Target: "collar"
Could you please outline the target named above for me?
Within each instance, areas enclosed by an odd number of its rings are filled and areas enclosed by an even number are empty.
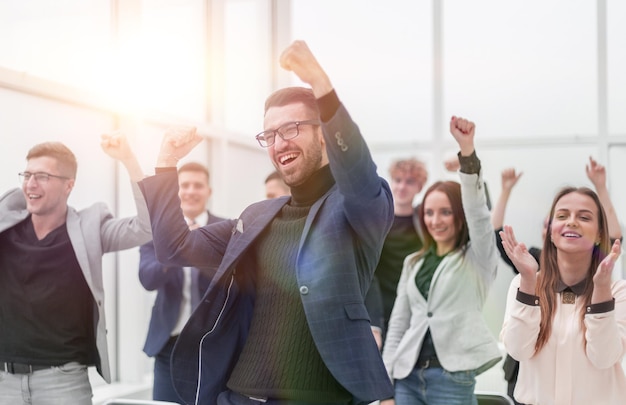
[[[310,206],[327,192],[335,183],[329,165],[325,165],[310,176],[306,181],[299,185],[291,188],[291,195],[292,197],[290,205],[297,206]]]
[[[585,279],[578,283],[572,286],[570,286],[566,285],[563,281],[559,279],[556,287],[556,291],[557,293],[561,293],[568,289],[570,290],[578,296],[582,295],[584,293],[586,286],[586,279]]]
[[[202,226],[207,224],[209,219],[209,216],[208,211],[203,211],[201,214],[194,218],[189,218],[185,216],[185,221],[186,219],[187,224],[196,223],[201,225]]]

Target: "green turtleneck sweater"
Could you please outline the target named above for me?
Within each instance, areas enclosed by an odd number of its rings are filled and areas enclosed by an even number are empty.
[[[248,336],[241,354],[227,384],[229,389],[248,396],[318,402],[348,401],[351,396],[330,373],[317,350],[307,323],[296,277],[296,262],[299,245],[307,216],[312,205],[335,184],[329,167],[325,166],[312,175],[305,183],[292,189],[292,198],[263,232],[253,246],[258,274],[255,305]]]

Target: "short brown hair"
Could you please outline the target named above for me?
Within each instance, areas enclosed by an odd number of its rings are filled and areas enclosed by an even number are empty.
[[[210,176],[209,171],[207,167],[199,163],[195,162],[189,162],[184,164],[178,169],[177,173],[179,174],[182,172],[202,172],[206,175],[207,179],[207,183],[209,182]]]
[[[50,157],[57,160],[58,164],[63,176],[69,177],[75,179],[77,171],[77,161],[73,152],[61,142],[45,142],[33,146],[29,151],[26,157],[27,161],[34,158],[45,157]]]
[[[319,111],[316,100],[312,90],[310,88],[300,87],[288,87],[286,88],[280,89],[274,92],[266,99],[264,113],[266,113],[272,107],[278,107],[298,103],[303,103],[317,118],[319,115]]]

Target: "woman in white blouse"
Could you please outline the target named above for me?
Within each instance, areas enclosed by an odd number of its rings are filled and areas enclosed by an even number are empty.
[[[610,245],[606,215],[596,193],[590,189],[569,187],[562,190],[556,195],[550,213],[547,235],[544,242],[540,268],[523,243],[517,241],[510,226],[505,226],[501,234],[505,251],[519,271],[510,286],[501,337],[508,353],[521,363],[514,395],[516,400],[522,403],[537,405],[554,405],[624,404],[626,400],[626,378],[621,364],[626,348],[626,282],[622,280],[611,282],[611,272],[622,248],[619,239]]]

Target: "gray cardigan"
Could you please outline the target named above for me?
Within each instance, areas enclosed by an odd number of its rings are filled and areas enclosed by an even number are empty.
[[[95,306],[94,311],[97,315],[97,321],[94,326],[99,360],[96,365],[99,372],[107,383],[111,381],[110,368],[108,356],[104,307],[104,296],[102,272],[102,257],[104,253],[122,250],[138,246],[151,240],[151,230],[149,216],[145,201],[136,183],[132,183],[132,188],[138,215],[134,217],[115,219],[104,203],[96,203],[85,209],[79,211],[68,206],[66,223],[67,229],[72,246],[83,274],[93,296]],[[29,214],[27,210],[22,190],[18,188],[9,191],[0,197],[0,232],[12,227],[26,218]]]

